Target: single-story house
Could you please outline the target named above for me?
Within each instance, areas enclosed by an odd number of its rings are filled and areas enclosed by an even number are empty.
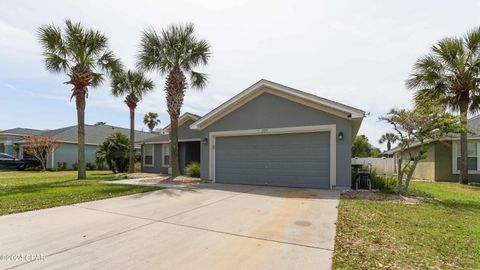
[[[365,115],[365,111],[266,80],[260,80],[202,117],[187,112],[179,118],[179,154],[180,166],[183,170],[189,162],[196,161],[201,162],[201,179],[217,183],[222,183],[322,188],[351,187],[351,146]],[[142,171],[147,172],[169,172],[170,152],[168,133],[139,142],[142,146]]]
[[[18,151],[16,151],[15,145],[18,141],[22,140],[25,136],[36,135],[42,132],[41,130],[25,128],[15,128],[11,129],[0,131],[0,153],[5,153],[18,158]]]
[[[431,142],[426,145],[426,158],[419,162],[413,176],[414,179],[418,179],[434,181],[444,181],[455,182],[459,181],[460,149],[460,135],[451,135]],[[480,116],[476,116],[468,120],[468,124],[472,134],[468,134],[468,167],[469,181],[474,182],[480,182]],[[394,155],[395,163],[400,156],[399,148],[395,147],[389,151]],[[411,149],[411,153],[415,153],[420,150],[418,145],[414,145]],[[404,153],[403,158],[408,159],[408,153]]]
[[[77,153],[78,149],[77,145],[78,141],[77,125],[40,132],[34,135],[53,137],[59,143],[59,147],[53,151],[47,162],[47,168],[57,168],[59,162],[66,162],[68,169],[73,169],[72,165],[77,162]],[[102,144],[106,137],[118,132],[129,136],[130,129],[107,125],[91,125],[85,124],[85,157],[86,163],[95,163],[95,154],[100,144]],[[159,134],[140,131],[135,131],[135,139],[144,140],[158,135]],[[25,139],[16,142],[18,145],[18,157],[21,159],[27,155],[23,149],[26,143]],[[140,145],[135,146],[140,150]]]

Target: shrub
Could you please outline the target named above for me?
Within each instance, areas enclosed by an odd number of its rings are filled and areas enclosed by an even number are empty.
[[[78,168],[78,163],[76,162],[72,164],[72,168],[75,170],[79,169]]]
[[[135,165],[135,172],[141,172],[141,162],[136,162]]]
[[[372,178],[372,188],[381,190],[386,191],[393,191],[396,187],[397,180],[395,175],[381,175],[377,174],[375,170],[369,171]]]
[[[193,162],[189,164],[188,164],[186,168],[186,174],[191,177],[200,177],[200,164],[197,162]]]
[[[47,168],[46,170],[50,172],[55,172],[59,170],[56,168]]]
[[[105,162],[108,166],[114,173],[121,172],[125,172],[128,170],[129,160],[129,148],[130,142],[127,136],[121,133],[116,133],[107,137],[103,143],[99,147],[96,153],[96,164]]]
[[[60,171],[62,171],[66,169],[67,167],[67,163],[65,162],[57,162],[57,169]]]
[[[88,162],[87,164],[86,162],[86,168],[89,170],[95,170],[97,168],[96,164]]]

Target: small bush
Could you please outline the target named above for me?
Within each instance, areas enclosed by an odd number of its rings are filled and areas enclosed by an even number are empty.
[[[67,163],[65,162],[57,162],[57,169],[60,171],[64,171],[67,167]]]
[[[96,170],[97,167],[96,164],[88,162],[87,164],[86,162],[86,168],[89,170]]]
[[[372,188],[381,190],[386,191],[393,191],[396,187],[397,180],[395,176],[393,175],[378,175],[374,170],[370,172],[370,174],[372,178]]]
[[[191,177],[200,177],[200,164],[197,162],[193,162],[189,164],[188,164],[186,168],[186,174]]]
[[[141,162],[136,162],[135,165],[135,172],[141,172]]]
[[[72,168],[75,170],[79,169],[78,168],[78,163],[76,162],[72,164]]]

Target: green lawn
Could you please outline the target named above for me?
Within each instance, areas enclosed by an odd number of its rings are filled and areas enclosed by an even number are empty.
[[[340,202],[334,257],[334,269],[480,269],[480,187],[468,186],[452,183],[413,182],[411,194],[432,197],[431,201],[410,205],[392,201],[376,201],[342,198]]]
[[[115,175],[108,171],[87,171],[88,180],[76,180],[76,171],[65,171],[63,172],[0,172],[0,215],[8,214],[77,203],[114,197],[136,193],[150,191],[158,189],[154,187],[149,187],[100,183],[100,181],[117,179]]]

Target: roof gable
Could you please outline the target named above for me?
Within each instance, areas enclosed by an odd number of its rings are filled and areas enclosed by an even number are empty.
[[[201,118],[200,116],[192,113],[187,112],[185,113],[179,117],[178,124],[179,127],[189,120],[197,121],[197,120]],[[167,133],[170,131],[170,124],[163,128],[163,131]]]
[[[197,130],[201,130],[244,105],[265,92],[274,95],[326,112],[348,119],[362,119],[366,115],[364,111],[336,102],[326,99],[292,88],[263,79],[243,91],[210,112],[190,126],[191,128]]]

